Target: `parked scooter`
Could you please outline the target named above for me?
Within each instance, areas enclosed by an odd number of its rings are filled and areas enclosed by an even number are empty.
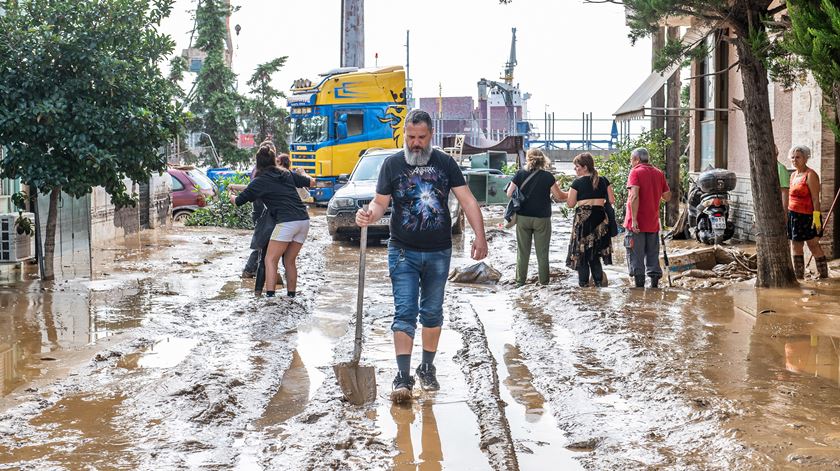
[[[729,199],[729,192],[736,188],[737,178],[734,172],[723,169],[709,169],[702,172],[692,186],[688,196],[688,218],[685,230],[685,238],[693,238],[705,244],[719,244],[731,238],[734,234],[734,216]]]

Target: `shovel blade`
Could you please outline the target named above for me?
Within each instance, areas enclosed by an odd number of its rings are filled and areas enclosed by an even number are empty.
[[[332,366],[343,394],[348,401],[355,405],[362,405],[374,401],[376,397],[376,386],[375,369],[371,366],[361,366],[357,363],[347,362]]]

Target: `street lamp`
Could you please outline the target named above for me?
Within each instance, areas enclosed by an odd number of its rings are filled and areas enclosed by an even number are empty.
[[[213,153],[214,158],[216,161],[218,167],[221,167],[221,162],[218,153],[214,144],[211,136],[208,134],[204,132],[198,132],[199,135],[202,135],[207,137],[210,143],[211,149]]]

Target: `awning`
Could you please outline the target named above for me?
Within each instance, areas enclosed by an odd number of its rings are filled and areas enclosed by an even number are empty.
[[[664,86],[669,78],[680,68],[681,63],[677,62],[662,72],[652,72],[636,90],[614,114],[615,120],[621,121],[644,118],[646,109],[645,105],[649,102],[653,95]],[[709,29],[705,27],[693,27],[688,29],[681,39],[684,44],[693,44],[699,41],[707,35]]]

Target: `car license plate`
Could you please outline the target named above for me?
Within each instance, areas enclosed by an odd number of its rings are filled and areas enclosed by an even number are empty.
[[[376,225],[383,226],[389,226],[390,222],[390,217],[382,217],[376,224]]]
[[[722,217],[711,217],[711,221],[713,230],[725,230],[726,228],[726,219]]]

